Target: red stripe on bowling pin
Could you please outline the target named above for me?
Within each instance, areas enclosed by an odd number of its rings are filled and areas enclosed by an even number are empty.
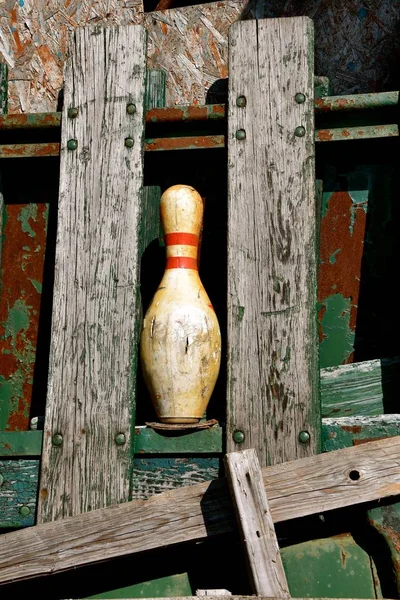
[[[198,246],[199,240],[198,236],[196,234],[179,232],[180,233],[170,233],[164,235],[164,240],[165,246],[177,245],[181,245]]]
[[[179,268],[188,269],[198,270],[197,259],[190,257],[178,256],[173,257],[168,257],[166,260],[166,269],[175,269]]]

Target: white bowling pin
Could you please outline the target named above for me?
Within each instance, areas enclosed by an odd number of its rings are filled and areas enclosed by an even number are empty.
[[[197,423],[203,416],[219,374],[221,351],[221,339],[218,321],[211,303],[199,277],[197,261],[198,246],[203,217],[203,200],[193,187],[182,185],[175,185],[166,190],[162,196],[160,208],[166,249],[166,265],[164,275],[144,318],[140,347],[142,371],[159,420],[165,423]]]

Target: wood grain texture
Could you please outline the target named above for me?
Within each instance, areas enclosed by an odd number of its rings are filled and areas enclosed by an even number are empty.
[[[228,77],[228,30],[230,25],[239,19],[247,0],[226,0],[222,1],[177,8],[164,11],[158,11],[144,14],[144,23],[148,32],[148,68],[164,69],[167,75],[166,84],[166,105],[171,106],[175,104],[206,104],[207,91],[217,79]]]
[[[261,465],[283,462],[315,453],[319,448],[319,418],[317,345],[315,311],[316,301],[316,228],[314,154],[313,63],[313,29],[311,19],[298,18],[238,22],[230,28],[228,142],[228,316],[227,451],[255,447]],[[298,440],[299,431],[310,432],[310,442],[302,445]],[[232,437],[235,430],[243,431],[245,438],[240,446]],[[306,96],[305,104],[297,104],[294,96],[300,91]],[[248,100],[245,107],[237,107],[237,98],[242,95]],[[304,126],[304,137],[296,137],[295,128]],[[238,130],[245,131],[246,139],[236,139]]]
[[[246,555],[250,580],[254,594],[284,598],[290,598],[288,586],[273,522],[258,460],[255,450],[251,449],[240,452],[229,453],[225,457],[226,474],[243,544],[246,551]]]
[[[115,28],[82,28],[75,31],[65,77],[65,96],[61,148],[61,165],[51,346],[38,517],[40,523],[128,500],[129,486],[131,421],[134,402],[139,303],[138,292],[139,236],[143,166],[143,137],[145,69],[145,31],[140,25]],[[78,118],[70,119],[67,115],[69,107],[79,108]],[[127,114],[126,106],[132,101],[138,109],[134,115]],[[78,150],[67,150],[67,141],[77,139]],[[62,445],[54,445],[51,440],[56,433],[62,435]],[[124,147],[127,136],[135,139],[133,148]],[[118,433],[125,436],[125,443],[118,445],[115,440]]]
[[[321,383],[322,417],[333,418],[356,416],[378,416],[385,412],[396,412],[400,375],[400,357],[390,357],[392,358],[379,359],[320,369]]]
[[[192,540],[201,540],[211,536],[235,531],[235,522],[226,480],[220,479],[210,482],[182,488],[154,496],[147,500],[139,500],[64,519],[56,523],[47,523],[25,530],[14,532],[0,536],[0,582],[4,582],[54,573],[107,559]],[[273,522],[277,522],[400,494],[400,436],[307,458],[263,469],[263,479],[268,495]]]

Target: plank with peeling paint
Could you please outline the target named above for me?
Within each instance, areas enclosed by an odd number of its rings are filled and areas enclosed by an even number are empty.
[[[61,165],[51,347],[38,512],[38,522],[49,521],[127,500],[129,493],[131,420],[134,401],[138,311],[139,234],[143,169],[143,138],[145,74],[145,30],[140,26],[103,28],[98,27],[77,29],[74,34],[65,76],[65,91],[61,151]],[[70,106],[80,110],[76,119],[67,118]],[[77,140],[78,150],[69,150],[66,143],[72,139]],[[127,103],[136,104],[136,113],[128,114]],[[133,147],[127,147],[124,140],[133,137]]]
[[[39,469],[39,460],[0,460],[0,528],[23,527],[34,525],[36,508],[37,484]]]
[[[391,357],[383,359],[379,359],[321,369],[321,393],[322,417],[329,418],[334,418],[356,416],[377,416],[383,413],[393,413],[397,411],[397,402],[400,379],[400,357]]]
[[[254,448],[240,452],[233,452],[225,455],[225,469],[228,482],[242,540],[246,553],[249,574],[253,592],[258,596],[263,595],[282,598],[289,598],[290,594],[268,501],[262,478],[262,474],[257,456]]]
[[[83,514],[0,536],[0,583],[55,573],[119,556],[141,552],[172,544],[203,539],[235,530],[234,519],[226,479],[186,487],[154,496],[147,500],[137,500]],[[263,482],[268,494],[273,521],[277,522],[397,495],[400,493],[400,474],[397,466],[400,459],[400,436],[268,467],[263,469]]]
[[[278,463],[313,454],[319,450],[319,418],[317,340],[315,322],[316,288],[316,238],[313,105],[313,31],[311,19],[301,18],[238,22],[230,28],[230,61],[228,130],[228,315],[227,451],[254,447],[262,465]],[[310,433],[309,443],[301,444],[298,437],[301,430]],[[244,441],[239,445],[234,439],[235,430],[244,433]],[[294,98],[300,89],[307,101],[299,105]],[[245,106],[238,106],[237,99],[245,96]],[[295,134],[296,127],[303,127],[300,138]]]

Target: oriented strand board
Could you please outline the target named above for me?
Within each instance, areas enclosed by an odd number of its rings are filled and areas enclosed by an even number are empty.
[[[128,500],[130,473],[130,435],[134,416],[139,303],[139,236],[143,171],[144,104],[145,79],[145,31],[142,26],[100,27],[76,29],[73,37],[71,57],[67,64],[65,80],[65,101],[62,124],[60,179],[50,362],[38,511],[38,522],[49,521]],[[69,118],[68,110],[71,106],[79,109],[76,118]],[[128,103],[136,104],[136,114],[127,114]],[[70,140],[76,140],[77,150],[70,149]],[[125,144],[127,138],[133,139],[132,146]]]
[[[314,157],[313,23],[307,16],[289,19],[252,20],[237,23],[230,28],[228,135],[228,285],[227,452],[254,447],[262,465],[279,463],[313,454],[319,450],[318,348],[315,313],[316,299],[316,215]],[[300,91],[304,96],[304,102],[299,103],[294,99]]]

